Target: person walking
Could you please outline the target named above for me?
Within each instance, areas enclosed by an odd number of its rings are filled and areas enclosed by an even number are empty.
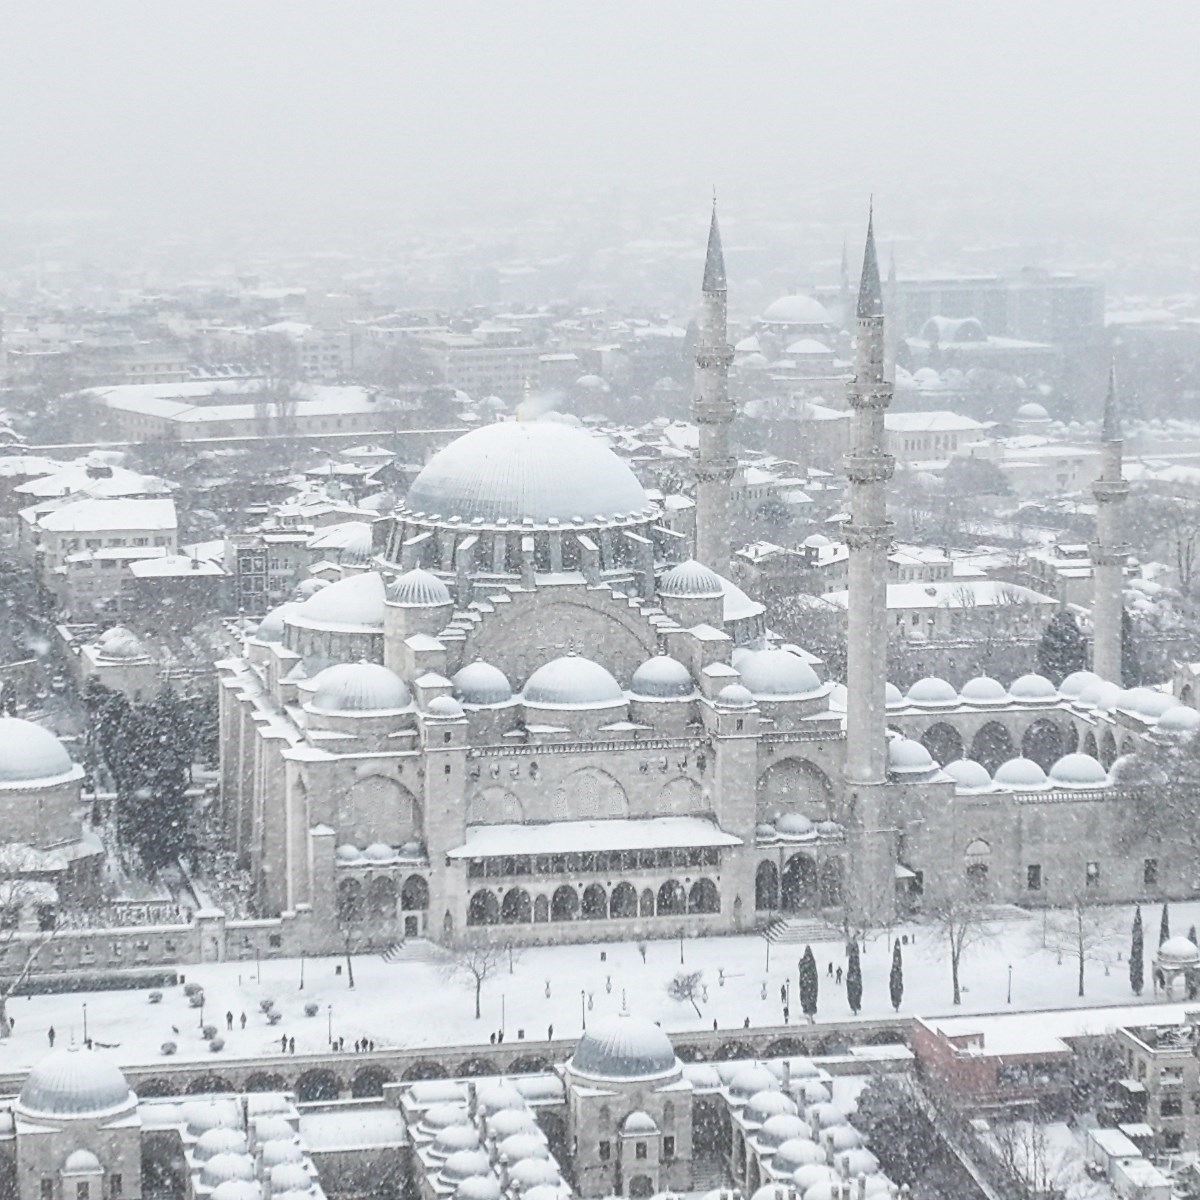
[[[286,1053],[288,1048],[288,1038],[286,1034],[281,1036],[281,1052]]]
[[[234,1020],[234,1015],[231,1011],[227,1011],[226,1015],[227,1031],[232,1031]]]
[[[244,1030],[246,1026],[247,1020],[246,1012],[242,1012],[240,1016],[240,1025],[242,1030]]]
[[[290,1054],[294,1055],[295,1051],[295,1039],[292,1035],[288,1040],[288,1050]]]
[[[50,1048],[53,1048],[56,1037],[56,1032],[53,1026],[50,1026],[47,1033],[48,1040]]]
[[[554,1029],[553,1024],[548,1025],[547,1040],[552,1042],[553,1038],[553,1033]]]

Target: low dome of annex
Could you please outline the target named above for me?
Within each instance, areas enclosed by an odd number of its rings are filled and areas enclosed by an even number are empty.
[[[64,746],[52,732],[32,722],[17,717],[0,717],[0,789],[6,786],[35,785],[44,786],[49,784],[67,782],[75,778],[82,778],[83,770],[73,762]]]
[[[962,702],[975,706],[990,706],[1007,704],[1010,700],[1009,693],[1000,682],[989,676],[980,676],[971,679],[964,684],[960,694]]]
[[[18,1097],[17,1106],[26,1113],[58,1117],[83,1118],[114,1112],[132,1104],[136,1100],[124,1075],[116,1065],[100,1053],[73,1047],[52,1052],[39,1061],[29,1073]]]
[[[907,699],[910,704],[922,707],[955,707],[959,701],[958,693],[946,680],[933,676],[928,676],[914,682],[907,691]]]
[[[1081,753],[1070,753],[1058,759],[1051,767],[1049,773],[1050,782],[1056,787],[1077,788],[1105,787],[1108,783],[1108,773],[1100,762],[1092,756]]]
[[[309,706],[313,711],[338,714],[375,714],[404,710],[412,700],[407,686],[394,672],[379,664],[366,662],[338,664],[325,668],[313,680],[313,692]]]
[[[813,696],[821,690],[822,685],[814,669],[803,658],[783,648],[757,651],[749,651],[738,661],[743,684],[755,698],[780,699]]]
[[[993,778],[982,764],[972,759],[960,758],[943,765],[942,770],[953,779],[957,791],[968,792],[981,792],[993,790]]]
[[[1058,699],[1058,692],[1053,683],[1046,677],[1035,673],[1029,673],[1016,678],[1010,686],[1009,693],[1012,699],[1020,703],[1049,703]]]
[[[1000,764],[993,777],[995,784],[1013,790],[1037,790],[1047,786],[1047,777],[1045,771],[1037,762],[1025,757],[1017,757]]]
[[[569,1065],[575,1074],[598,1079],[630,1080],[665,1075],[677,1069],[678,1061],[670,1040],[660,1027],[645,1019],[624,1013],[591,1022],[577,1044]]]

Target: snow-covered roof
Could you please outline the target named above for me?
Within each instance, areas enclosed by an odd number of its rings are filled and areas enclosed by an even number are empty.
[[[173,500],[160,498],[140,499],[123,498],[119,499],[90,498],[76,501],[42,515],[37,522],[40,528],[50,532],[77,532],[82,533],[115,530],[174,530],[177,526],[176,510]]]
[[[885,413],[885,427],[889,432],[908,433],[919,433],[976,432],[985,428],[981,423],[973,419],[951,411],[933,410],[929,411],[906,412],[892,411]]]
[[[213,561],[183,554],[142,558],[129,562],[128,569],[136,578],[182,577],[186,576],[205,577],[223,576],[225,572],[221,565]]]
[[[653,817],[551,822],[539,824],[504,824],[467,827],[465,844],[447,852],[450,858],[480,858],[526,854],[566,853],[570,852],[680,848],[723,847],[742,845],[741,839],[722,830],[715,822],[699,817]]]

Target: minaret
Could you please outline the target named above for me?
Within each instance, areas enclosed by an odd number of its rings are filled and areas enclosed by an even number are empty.
[[[1130,490],[1123,477],[1123,442],[1119,417],[1114,366],[1110,371],[1101,430],[1101,472],[1092,489],[1097,504],[1096,539],[1091,548],[1093,572],[1093,671],[1103,679],[1122,685],[1122,631],[1124,574],[1129,551],[1123,540],[1122,508]]]
[[[850,519],[843,527],[849,550],[848,569],[846,779],[849,784],[876,784],[886,780],[886,732],[885,689],[887,670],[887,624],[886,587],[890,533],[886,512],[886,491],[894,469],[894,458],[885,452],[884,414],[892,399],[892,388],[885,378],[883,302],[871,214],[869,222],[857,309],[857,365],[848,395],[851,412],[849,452],[846,457]]]
[[[699,448],[696,464],[696,559],[723,575],[729,574],[731,550],[730,517],[731,503],[730,486],[737,464],[730,452],[730,431],[735,412],[729,393],[728,374],[733,352],[727,341],[727,282],[714,196],[702,288],[703,299],[697,350],[692,415],[699,431]]]

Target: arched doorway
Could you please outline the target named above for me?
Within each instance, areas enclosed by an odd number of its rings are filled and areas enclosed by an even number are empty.
[[[628,1194],[631,1200],[644,1200],[654,1194],[654,1188],[650,1177],[646,1175],[635,1175],[629,1179]]]
[[[1081,749],[1083,753],[1094,758],[1098,758],[1098,746],[1093,732],[1089,731],[1083,737]]]
[[[429,901],[429,888],[426,879],[417,875],[411,875],[404,881],[401,891],[401,909],[408,911],[423,911],[428,909]]]
[[[811,911],[817,907],[819,898],[817,866],[815,860],[809,855],[801,852],[793,855],[786,862],[781,879],[781,908],[786,912]]]
[[[927,729],[920,741],[936,762],[942,765],[956,760],[962,757],[964,748],[962,737],[958,730],[944,722],[938,722]]]
[[[970,757],[985,767],[991,775],[1004,762],[1017,756],[1015,744],[1006,727],[998,722],[992,721],[981,727],[972,740]]]
[[[549,920],[550,906],[549,898],[544,894],[539,894],[534,901],[534,919],[535,923],[544,923]]]
[[[1022,737],[1022,755],[1036,762],[1046,771],[1066,752],[1063,733],[1056,723],[1044,718],[1040,718],[1032,723]]]
[[[371,880],[367,895],[367,910],[372,921],[390,922],[395,919],[397,894],[394,880],[386,875]]]
[[[820,904],[822,908],[835,908],[841,905],[843,894],[843,863],[839,857],[826,858],[820,865],[819,874],[819,890]]]
[[[760,912],[776,910],[779,906],[779,872],[775,862],[768,860],[761,861],[756,869],[755,890],[755,900],[756,910]]]
[[[342,879],[337,885],[337,910],[339,922],[344,925],[358,924],[362,921],[365,910],[362,885],[355,879]]]
[[[1111,729],[1105,729],[1100,738],[1099,751],[1099,757],[1102,764],[1106,769],[1110,770],[1117,757],[1117,746],[1115,737]]]
[[[654,892],[649,888],[645,888],[641,894],[639,904],[639,915],[642,917],[653,917],[655,914],[655,901]]]

